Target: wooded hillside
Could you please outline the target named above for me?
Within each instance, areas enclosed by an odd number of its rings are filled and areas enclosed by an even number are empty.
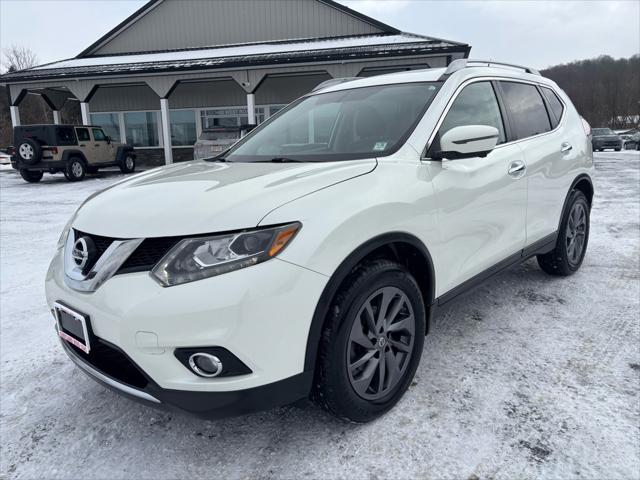
[[[638,126],[638,121],[630,121],[624,117],[640,115],[640,55],[637,54],[627,59],[614,59],[609,56],[602,56],[594,59],[578,61],[566,64],[555,66],[541,72],[545,76],[554,80],[569,96],[581,115],[594,127],[629,128]]]

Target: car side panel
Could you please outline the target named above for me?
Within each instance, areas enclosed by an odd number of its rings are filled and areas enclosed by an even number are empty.
[[[567,104],[566,112],[559,127],[552,132],[518,142],[522,149],[527,167],[528,194],[527,223],[527,244],[532,244],[557,230],[565,198],[574,179],[581,173],[592,174],[593,162],[589,140],[585,134],[579,116],[571,104]],[[571,150],[561,152],[564,143],[571,145]]]
[[[303,226],[293,242],[279,255],[281,259],[329,276],[333,274],[345,258],[370,239],[391,232],[407,233],[421,240],[428,250],[440,249],[437,225],[437,209],[432,182],[427,169],[418,162],[418,153],[410,147],[405,147],[395,156],[402,157],[402,151],[409,151],[410,155],[402,159],[381,161],[374,171],[318,191],[277,208],[262,219],[260,225],[284,223],[296,220],[301,222]],[[440,278],[441,272],[435,270],[436,278]],[[439,284],[437,280],[435,288],[437,296]]]

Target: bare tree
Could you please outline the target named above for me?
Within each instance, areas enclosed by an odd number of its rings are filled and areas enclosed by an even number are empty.
[[[36,66],[38,62],[37,55],[32,50],[27,47],[24,47],[13,45],[11,47],[3,49],[2,67],[5,72],[12,72],[22,70]]]

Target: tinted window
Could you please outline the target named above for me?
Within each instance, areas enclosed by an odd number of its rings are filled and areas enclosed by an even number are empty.
[[[106,139],[106,137],[104,133],[101,129],[97,128],[93,128],[92,130],[95,142],[96,141],[105,141]]]
[[[553,128],[555,128],[561,119],[564,108],[563,104],[561,102],[556,95],[551,89],[542,87],[542,91],[546,98],[548,102],[555,119],[552,119]]]
[[[87,128],[77,128],[76,131],[78,138],[79,141],[90,141],[90,136]]]
[[[56,130],[56,134],[57,140],[56,145],[72,145],[76,143],[76,138],[74,128],[70,127],[57,127]]]
[[[506,139],[502,117],[500,111],[494,90],[490,82],[478,82],[470,85],[464,88],[454,101],[441,126],[439,132],[439,137],[441,136],[453,127],[471,125],[485,125],[497,128],[499,132],[499,139],[498,143],[504,143]]]
[[[515,136],[518,140],[546,132],[551,130],[551,124],[542,98],[535,85],[511,82],[501,82],[506,105],[509,110]]]

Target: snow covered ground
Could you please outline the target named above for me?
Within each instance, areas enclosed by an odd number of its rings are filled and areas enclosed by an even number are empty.
[[[78,204],[91,193],[123,177],[118,172],[106,173],[72,185],[59,176],[46,176],[41,184],[25,184],[14,172],[0,171],[1,256],[0,403],[0,478],[320,478],[563,478],[618,479],[640,478],[640,169],[640,154],[634,152],[597,154],[598,178],[590,244],[583,270],[564,280],[545,276],[533,261],[507,271],[441,313],[436,329],[426,340],[422,361],[412,386],[396,408],[378,421],[362,426],[342,424],[315,407],[290,407],[211,423],[178,414],[162,413],[133,403],[101,387],[72,366],[60,348],[44,300],[43,279],[59,233]]]

